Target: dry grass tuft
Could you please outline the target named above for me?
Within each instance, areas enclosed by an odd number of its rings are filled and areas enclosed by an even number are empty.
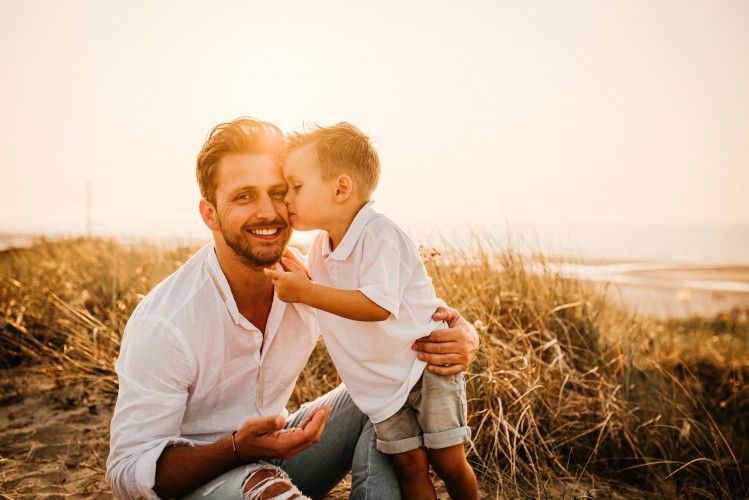
[[[542,256],[523,256],[513,251],[490,248],[469,253],[425,251],[423,256],[440,295],[478,327],[482,342],[480,353],[468,372],[469,416],[474,438],[469,457],[489,495],[496,498],[579,497],[612,497],[634,491],[652,497],[740,498],[749,494],[748,388],[749,362],[749,326],[719,318],[661,322],[631,316],[613,307],[590,285],[551,273]],[[56,242],[40,241],[31,248],[10,250],[0,254],[0,367],[13,376],[3,379],[0,405],[24,397],[30,391],[22,382],[24,373],[43,373],[59,388],[84,383],[88,391],[111,395],[117,392],[113,367],[125,322],[143,295],[187,259],[197,248],[166,249],[148,245],[127,247],[103,240],[77,239]],[[339,379],[322,345],[317,346],[292,396],[292,405],[308,400],[339,384]],[[14,467],[6,467],[0,495],[13,497],[19,484],[14,478]],[[0,464],[6,452],[0,447]]]

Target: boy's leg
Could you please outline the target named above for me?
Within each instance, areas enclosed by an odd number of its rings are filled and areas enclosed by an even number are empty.
[[[476,477],[466,458],[463,443],[445,448],[429,450],[429,460],[434,470],[444,482],[451,499],[456,500],[478,500],[478,489]]]
[[[404,405],[395,413],[386,419],[373,425],[377,435],[377,449],[391,456],[394,463],[403,498],[426,500],[436,500],[436,493],[429,472],[429,458],[423,440],[416,412],[412,403],[420,397],[420,391],[421,381],[418,381],[411,390]]]
[[[422,378],[421,393],[415,404],[419,410],[419,423],[424,433],[423,437],[425,446],[429,449],[430,462],[435,471],[444,482],[452,499],[476,499],[478,495],[477,482],[473,471],[465,456],[464,443],[470,440],[471,431],[467,424],[467,413],[464,377],[462,373],[452,376],[444,377],[425,372]]]
[[[376,443],[371,422],[354,404],[344,386],[340,386],[310,403],[304,405],[287,420],[287,428],[300,424],[311,410],[322,405],[328,405],[332,409],[319,442],[288,460],[271,460],[270,462],[282,468],[290,477],[293,483],[305,494],[315,498],[321,498],[340,482],[351,469],[352,473],[351,498],[359,500],[400,499],[398,481],[390,458],[375,449]]]
[[[392,455],[400,484],[400,488],[403,496],[410,500],[436,500],[436,492],[429,473],[429,457],[424,447]]]

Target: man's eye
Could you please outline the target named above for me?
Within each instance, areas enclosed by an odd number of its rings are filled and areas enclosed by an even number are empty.
[[[271,197],[275,198],[276,199],[281,199],[286,195],[286,191],[284,190],[279,190],[271,193]]]
[[[235,201],[240,201],[238,202],[246,201],[250,201],[252,197],[247,193],[244,193],[240,194],[235,197]]]

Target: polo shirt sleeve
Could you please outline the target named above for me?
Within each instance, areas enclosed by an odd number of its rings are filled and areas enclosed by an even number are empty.
[[[194,377],[196,366],[188,344],[174,326],[162,319],[141,318],[127,325],[116,368],[119,379],[119,394],[111,424],[110,454],[107,463],[107,478],[117,499],[146,498],[158,498],[153,489],[155,482],[156,463],[165,447],[173,445],[192,445],[180,436],[180,429],[186,406],[189,386]]]
[[[360,286],[358,290],[375,303],[389,312],[397,319],[405,286],[407,282],[407,276],[410,272],[402,258],[398,235],[393,231],[378,228],[375,234],[369,232],[365,237],[361,265],[359,269],[359,278]]]

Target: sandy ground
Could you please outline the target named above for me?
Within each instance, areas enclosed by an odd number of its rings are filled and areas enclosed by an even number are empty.
[[[16,376],[8,372],[0,372],[0,497],[14,499],[59,498],[113,498],[103,477],[108,449],[108,429],[114,398],[88,392],[81,386],[55,387],[43,376]],[[645,265],[610,268],[608,263],[595,263],[597,271],[579,276],[599,283],[606,288],[608,297],[644,314],[671,316],[738,314],[745,318],[749,310],[749,266]],[[328,499],[347,498],[345,482]],[[602,496],[606,498],[620,497],[612,489]],[[443,489],[439,498],[447,498]]]
[[[89,393],[80,385],[56,388],[42,376],[15,378],[2,373],[2,388],[0,414],[0,497],[21,499],[52,498],[113,498],[104,479],[105,462],[108,452],[109,424],[113,402],[112,398]]]

